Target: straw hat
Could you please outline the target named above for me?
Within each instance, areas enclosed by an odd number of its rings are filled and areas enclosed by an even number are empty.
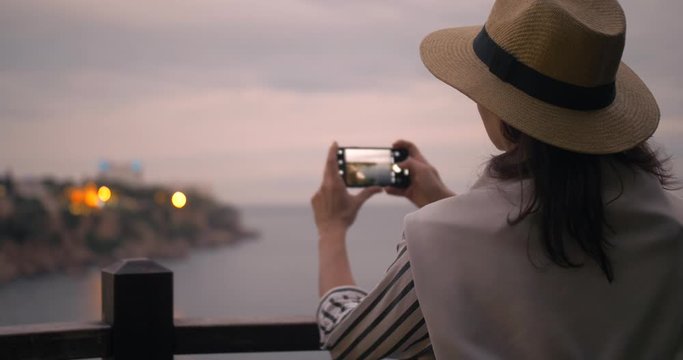
[[[479,26],[444,29],[428,35],[421,44],[421,57],[427,68],[439,79],[450,85],[499,116],[507,123],[536,139],[561,148],[582,153],[601,154],[616,153],[633,147],[650,137],[658,125],[660,113],[655,99],[647,87],[635,73],[621,61],[625,37],[625,18],[620,5],[614,0],[497,0],[484,27]]]

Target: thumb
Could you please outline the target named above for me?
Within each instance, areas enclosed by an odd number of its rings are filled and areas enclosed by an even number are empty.
[[[415,165],[416,160],[414,158],[410,158],[410,157],[405,160],[396,164],[397,165],[402,169],[408,169],[410,173],[413,173]]]
[[[373,187],[369,187],[365,188],[355,196],[358,206],[362,205],[367,200],[374,195],[380,192],[382,192],[382,188],[377,186],[371,186]]]

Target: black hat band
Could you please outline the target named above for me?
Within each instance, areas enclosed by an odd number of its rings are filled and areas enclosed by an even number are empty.
[[[481,61],[486,64],[491,72],[503,81],[508,83],[526,94],[544,102],[561,107],[576,110],[596,110],[604,108],[611,104],[615,98],[616,92],[614,82],[594,87],[586,87],[570,84],[544,75],[519,61],[511,54],[506,51],[490,38],[484,26],[474,40],[473,47],[476,54]]]

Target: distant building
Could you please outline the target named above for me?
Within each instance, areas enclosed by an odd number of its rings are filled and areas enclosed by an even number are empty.
[[[122,162],[101,161],[99,165],[99,172],[96,179],[101,182],[112,182],[125,184],[131,186],[138,186],[143,184],[143,173],[140,161]]]

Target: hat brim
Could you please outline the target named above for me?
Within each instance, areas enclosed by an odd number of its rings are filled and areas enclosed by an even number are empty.
[[[612,104],[600,110],[584,111],[568,109],[549,104],[530,96],[496,77],[476,55],[473,49],[473,40],[482,27],[475,26],[439,30],[428,35],[423,41],[420,48],[423,63],[434,76],[453,87],[499,116],[507,123],[532,137],[549,144],[571,151],[594,154],[606,154],[619,152],[632,148],[649,138],[655,131],[659,122],[660,112],[654,96],[638,76],[622,62],[616,76],[616,96]]]

